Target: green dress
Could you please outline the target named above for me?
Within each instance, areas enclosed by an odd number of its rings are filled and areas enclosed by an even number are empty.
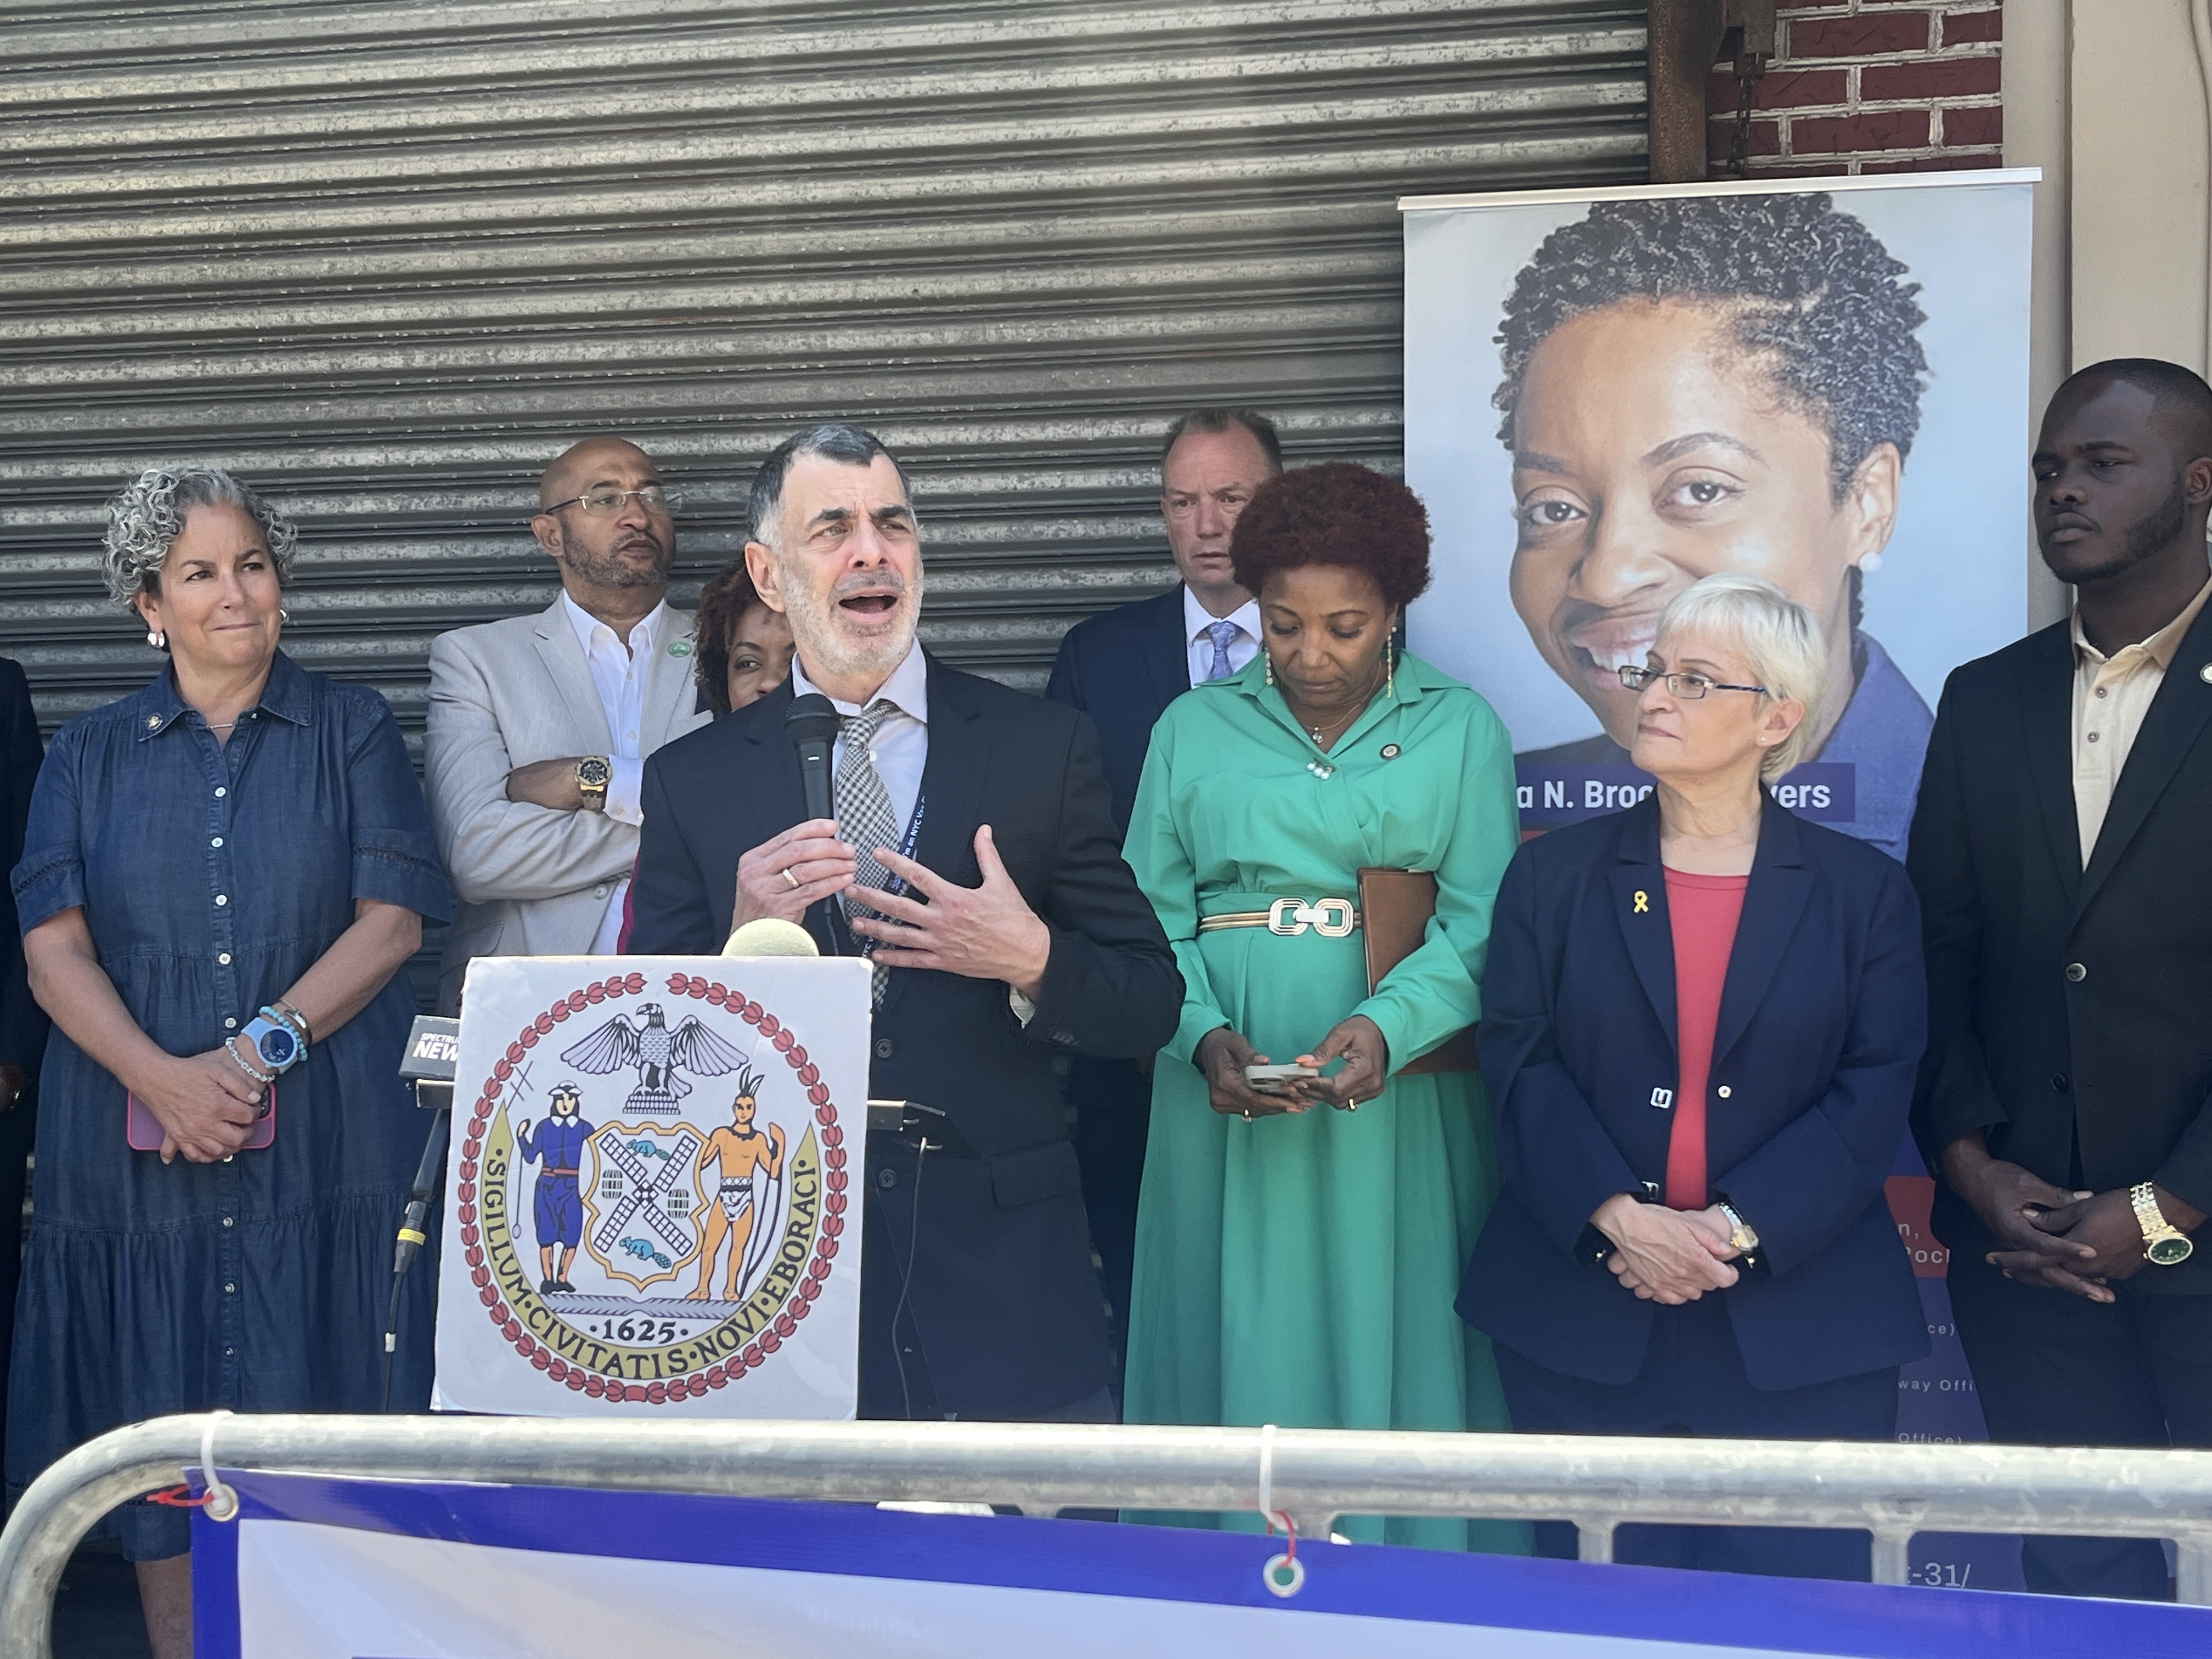
[[[1324,1107],[1249,1121],[1216,1113],[1191,1056],[1202,1036],[1227,1024],[1277,1063],[1290,1063],[1355,1011],[1374,1018],[1397,1068],[1474,1022],[1495,890],[1518,840],[1510,737],[1477,693],[1407,654],[1396,663],[1394,695],[1378,695],[1329,752],[1315,745],[1267,679],[1264,653],[1237,675],[1201,685],[1171,704],[1153,732],[1126,854],[1174,946],[1188,988],[1178,1030],[1157,1062],[1136,1254],[1124,1419],[1132,1423],[1429,1431],[1510,1428],[1487,1340],[1455,1316],[1456,1287],[1498,1184],[1489,1116],[1480,1079],[1469,1072],[1398,1077],[1355,1113]],[[1279,896],[1352,898],[1362,865],[1435,871],[1438,910],[1423,945],[1367,994],[1362,936],[1278,935],[1263,927],[1197,932],[1202,916],[1262,909]],[[1346,1517],[1339,1529],[1362,1540],[1526,1552],[1529,1534],[1520,1523]],[[1147,1520],[1259,1530],[1253,1516],[1146,1516]]]

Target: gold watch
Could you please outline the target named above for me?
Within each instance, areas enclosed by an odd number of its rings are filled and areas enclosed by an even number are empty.
[[[1747,1255],[1757,1252],[1759,1243],[1759,1237],[1726,1198],[1718,1198],[1716,1201],[1723,1216],[1732,1225],[1729,1242],[1733,1249]]]
[[[2193,1241],[2166,1218],[2157,1202],[2154,1184],[2148,1182],[2132,1186],[2129,1195],[2143,1237],[2145,1255],[2149,1262],[2161,1266],[2179,1265],[2193,1254]]]
[[[604,811],[612,775],[611,763],[606,757],[587,757],[578,760],[575,768],[575,782],[586,806],[593,811]]]

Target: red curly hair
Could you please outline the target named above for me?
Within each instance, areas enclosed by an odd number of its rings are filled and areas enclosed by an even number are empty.
[[[1271,574],[1311,565],[1330,565],[1364,570],[1375,580],[1387,603],[1401,606],[1425,592],[1431,580],[1429,526],[1424,504],[1407,486],[1360,465],[1332,462],[1285,471],[1261,484],[1236,521],[1230,551],[1237,583],[1256,596]]]

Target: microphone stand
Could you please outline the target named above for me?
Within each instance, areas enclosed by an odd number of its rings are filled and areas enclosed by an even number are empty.
[[[380,1412],[389,1413],[402,1297],[409,1272],[428,1240],[430,1218],[442,1180],[448,1146],[458,1052],[458,1019],[419,1016],[415,1019],[399,1073],[414,1082],[418,1107],[431,1113],[431,1124],[396,1240],[392,1285],[382,1343]]]

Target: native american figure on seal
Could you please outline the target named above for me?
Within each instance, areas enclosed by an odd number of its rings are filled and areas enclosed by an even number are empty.
[[[660,1005],[646,1002],[636,1010],[644,1024],[634,1025],[628,1016],[618,1012],[605,1024],[561,1054],[562,1061],[597,1076],[634,1066],[641,1080],[623,1105],[627,1115],[674,1115],[692,1087],[678,1073],[686,1070],[702,1076],[720,1076],[737,1072],[746,1064],[746,1056],[692,1014],[671,1030]]]
[[[766,1079],[749,1067],[743,1073],[732,1103],[732,1124],[714,1130],[699,1156],[697,1168],[703,1172],[711,1163],[718,1166],[719,1182],[706,1203],[698,1282],[687,1300],[710,1300],[717,1259],[726,1239],[730,1249],[721,1300],[735,1303],[748,1289],[774,1243],[779,1206],[775,1201],[783,1170],[787,1141],[784,1129],[771,1121],[764,1133],[755,1127],[758,1092]]]

